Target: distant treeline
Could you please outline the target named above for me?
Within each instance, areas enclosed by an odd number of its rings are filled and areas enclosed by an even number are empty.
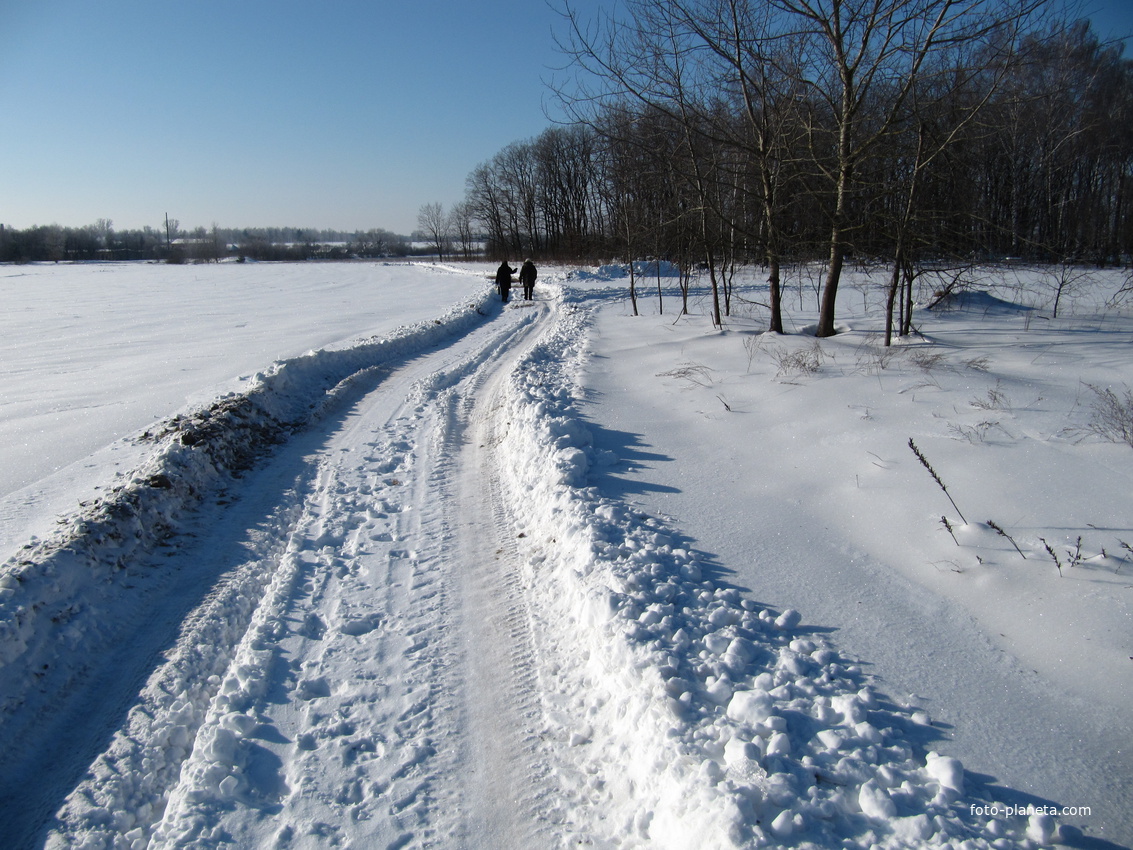
[[[763,19],[765,6],[741,2],[751,18],[721,20],[714,5],[632,0],[625,7],[642,18],[624,21],[616,42],[589,43],[576,33],[577,62],[589,68],[592,89],[572,93],[576,124],[550,128],[531,140],[513,142],[468,174],[465,201],[453,208],[449,227],[461,219],[486,235],[489,253],[512,257],[534,254],[570,259],[655,254],[673,259],[787,256],[828,259],[833,239],[838,254],[883,258],[951,255],[1114,264],[1133,257],[1133,61],[1122,57],[1122,45],[1101,43],[1087,21],[1021,35],[1022,20],[955,21],[955,31],[935,33],[941,46],[914,42],[929,39],[920,19],[840,21],[859,37],[913,44],[891,54],[833,44],[823,20]],[[843,15],[852,7],[913,10],[912,0],[844,0]],[[920,0],[936,9],[948,0]]]
[[[115,230],[111,220],[103,219],[93,224],[80,227],[66,227],[54,224],[18,230],[0,224],[0,262],[127,260],[149,260],[173,263],[218,261],[229,257],[254,260],[302,260],[401,257],[416,253],[410,239],[382,229],[350,232],[294,228],[199,228],[183,232],[175,220],[159,229],[148,227],[138,230]]]
[[[571,16],[562,38],[581,72],[557,95],[576,121],[507,146],[468,175],[466,198],[451,212],[451,230],[472,225],[487,234],[489,255],[573,258],[654,256],[709,270],[714,296],[721,271],[754,259],[770,268],[772,329],[779,331],[779,263],[817,258],[827,263],[819,336],[834,333],[834,300],[843,263],[851,256],[884,262],[894,269],[891,305],[905,308],[901,330],[907,333],[913,280],[922,264],[1015,257],[1047,262],[1124,263],[1133,255],[1133,62],[1122,57],[1122,45],[1102,43],[1087,21],[1067,22],[1039,16],[1051,5],[1047,0],[829,0],[739,0],[723,4],[697,0],[625,0],[609,18],[590,25]],[[725,287],[716,303],[716,318],[728,310]]]

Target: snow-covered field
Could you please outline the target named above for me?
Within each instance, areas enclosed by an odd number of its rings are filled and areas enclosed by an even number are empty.
[[[204,405],[220,394],[241,389],[253,374],[275,361],[364,335],[387,333],[404,324],[434,318],[439,305],[453,304],[469,289],[466,278],[403,265],[395,276],[379,264],[246,264],[166,266],[127,264],[0,266],[0,292],[5,308],[0,350],[4,371],[0,394],[0,545],[19,544],[30,534],[42,534],[58,513],[69,511],[105,480],[105,467],[116,464],[128,468],[138,460],[120,440],[191,405]]]
[[[1126,846],[1132,843],[1133,717],[1133,447],[1094,435],[1103,390],[1133,386],[1131,313],[1105,306],[1122,276],[1103,272],[1075,282],[1052,319],[1051,276],[1039,270],[989,271],[971,298],[917,316],[921,336],[886,351],[878,343],[880,293],[863,272],[844,285],[842,334],[826,341],[804,335],[816,302],[809,272],[799,273],[787,304],[799,334],[764,336],[758,269],[752,272],[723,331],[712,329],[701,289],[682,319],[671,278],[660,315],[655,292],[630,316],[620,269],[544,270],[535,302],[500,307],[478,266],[326,265],[2,267],[4,372],[0,380],[3,573],[0,577],[0,835],[18,847],[927,847]]]

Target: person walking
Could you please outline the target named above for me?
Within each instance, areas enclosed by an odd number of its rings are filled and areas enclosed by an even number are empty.
[[[502,302],[506,303],[508,301],[511,285],[511,275],[517,270],[510,267],[506,259],[505,259],[498,268],[495,278]]]
[[[533,290],[537,275],[537,270],[532,260],[528,257],[523,264],[519,274],[519,278],[520,282],[523,286],[524,300],[532,300],[533,296]]]

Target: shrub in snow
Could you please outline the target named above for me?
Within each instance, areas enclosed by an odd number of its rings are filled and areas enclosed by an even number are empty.
[[[1101,388],[1087,384],[1095,395],[1091,410],[1090,422],[1080,430],[1109,442],[1120,443],[1133,447],[1133,391],[1126,387],[1122,396],[1108,388]]]

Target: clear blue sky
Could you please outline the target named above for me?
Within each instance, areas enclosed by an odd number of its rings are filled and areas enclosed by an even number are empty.
[[[552,36],[562,20],[543,0],[306,0],[197,0],[191,3],[126,0],[0,0],[0,223],[20,228],[52,222],[76,227],[109,217],[118,229],[160,226],[166,212],[186,227],[297,226],[351,230],[379,227],[406,234],[416,228],[419,207],[436,200],[448,207],[463,197],[467,173],[512,142],[532,138],[549,125],[555,107],[544,83],[562,62]],[[1133,0],[1083,0],[1104,36],[1133,34]],[[608,0],[578,0],[572,4],[587,14]]]

